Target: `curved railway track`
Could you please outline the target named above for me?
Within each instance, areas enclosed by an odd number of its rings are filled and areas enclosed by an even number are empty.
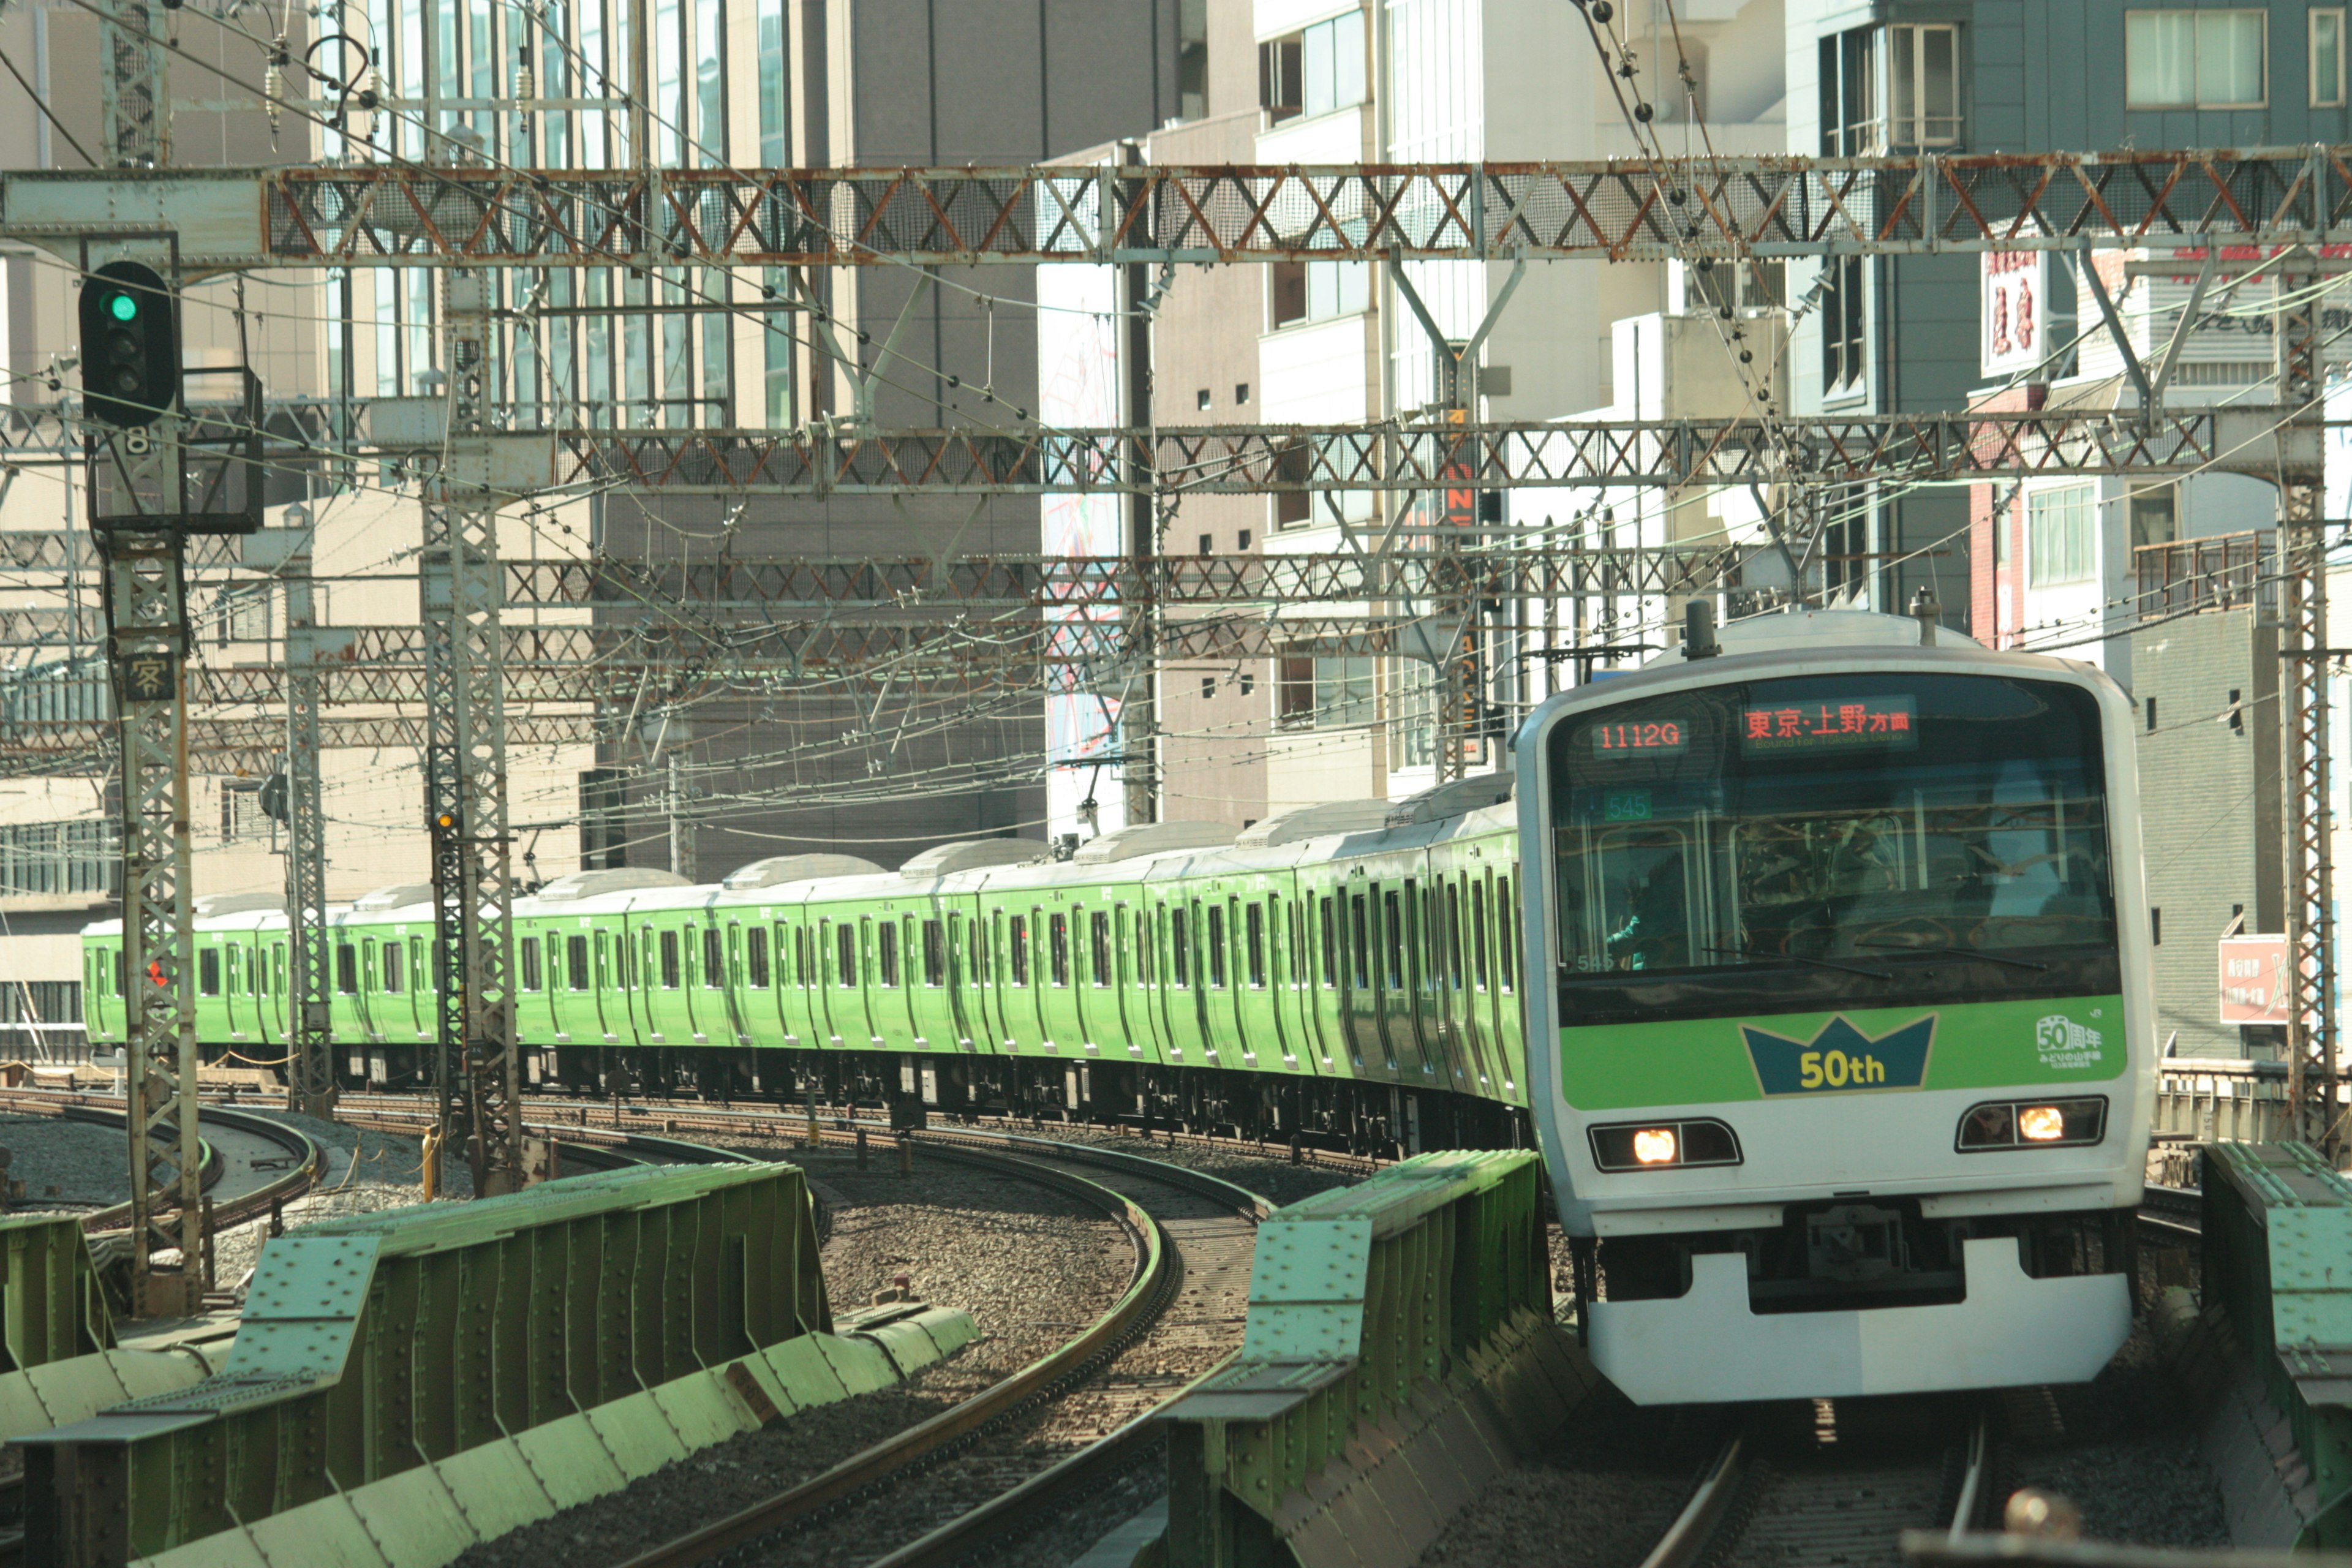
[[[1120,1225],[1134,1251],[1129,1285],[1108,1310],[1057,1349],[954,1406],[734,1514],[639,1554],[629,1568],[664,1568],[785,1547],[812,1527],[872,1543],[891,1568],[948,1563],[992,1541],[1035,1528],[1072,1500],[1148,1460],[1156,1450],[1143,1419],[1239,1346],[1255,1226],[1272,1207],[1264,1198],[1213,1176],[1121,1152],[962,1129],[913,1135],[924,1159],[971,1163],[1077,1196]],[[826,1142],[854,1143],[856,1131],[825,1128]]]
[[[1987,1413],[1951,1402],[1898,1399],[1815,1404],[1810,1431],[1785,1418],[1784,1407],[1759,1415],[1727,1441],[1707,1467],[1686,1504],[1641,1568],[1778,1568],[1784,1564],[1834,1564],[1843,1568],[1899,1568],[1903,1532],[1926,1529],[1955,1535],[1976,1526],[1990,1496],[1992,1447]]]
[[[310,1190],[325,1173],[326,1152],[298,1127],[225,1107],[207,1107],[202,1117],[206,1150],[202,1183],[213,1200],[214,1226],[224,1229],[258,1217]],[[122,1128],[128,1121],[121,1100],[73,1091],[0,1089],[0,1110],[57,1116]],[[94,1233],[125,1230],[130,1225],[131,1206],[128,1201],[85,1215],[83,1228]]]

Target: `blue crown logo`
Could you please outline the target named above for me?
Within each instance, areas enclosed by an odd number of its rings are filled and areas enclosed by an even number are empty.
[[[1922,1084],[1937,1016],[1932,1013],[1877,1038],[1868,1037],[1841,1015],[1833,1017],[1811,1041],[1797,1041],[1748,1025],[1740,1027],[1765,1096],[1916,1089]]]

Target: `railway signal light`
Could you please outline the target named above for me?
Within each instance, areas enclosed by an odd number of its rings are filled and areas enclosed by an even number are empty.
[[[83,286],[79,304],[81,355],[86,408],[90,417],[121,427],[144,426],[173,409],[179,400],[182,375],[174,298],[164,279],[152,268],[138,262],[120,260],[100,267]]]

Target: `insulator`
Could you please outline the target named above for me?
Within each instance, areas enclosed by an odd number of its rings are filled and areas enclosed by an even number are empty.
[[[530,100],[537,97],[535,79],[535,73],[530,66],[526,63],[518,68],[514,80],[514,95],[520,106],[528,106]]]
[[[280,128],[285,81],[285,68],[274,61],[265,70],[264,88],[265,110],[273,137]]]

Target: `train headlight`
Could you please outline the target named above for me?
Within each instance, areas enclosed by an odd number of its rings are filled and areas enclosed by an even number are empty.
[[[1990,1102],[1970,1108],[1959,1122],[1955,1147],[1961,1152],[2097,1144],[2103,1140],[2106,1101],[2102,1096],[2051,1100]]]
[[[1600,1125],[1588,1128],[1588,1138],[1596,1165],[1606,1173],[1699,1166],[1727,1166],[1743,1163],[1738,1138],[1727,1124],[1710,1118],[1671,1121]]]
[[[1680,1149],[1675,1131],[1672,1127],[1636,1129],[1633,1135],[1633,1151],[1635,1161],[1642,1165],[1664,1165],[1676,1163]]]

